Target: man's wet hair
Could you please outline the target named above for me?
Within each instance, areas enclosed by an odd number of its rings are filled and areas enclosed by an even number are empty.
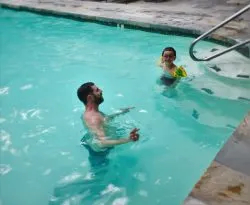
[[[92,82],[87,82],[83,84],[78,88],[77,93],[77,95],[80,101],[84,103],[86,106],[87,102],[87,97],[88,95],[93,93],[92,85],[93,87],[94,83]]]
[[[171,51],[175,54],[173,55],[176,56],[176,50],[172,47],[168,47],[164,48],[164,50],[162,52],[162,57],[164,53],[166,51]]]

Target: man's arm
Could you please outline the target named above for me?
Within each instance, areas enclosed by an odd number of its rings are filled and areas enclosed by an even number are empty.
[[[94,122],[96,123],[91,123],[89,126],[90,130],[94,133],[100,142],[102,147],[110,147],[122,144],[129,143],[127,142],[137,141],[139,138],[139,134],[137,134],[138,129],[135,131],[131,132],[129,137],[125,138],[117,139],[108,139],[108,137],[106,136],[102,126],[102,123],[97,121]]]
[[[102,146],[105,147],[110,147],[122,144],[125,144],[129,142],[132,142],[132,140],[128,138],[123,138],[115,140],[109,139],[101,139],[100,141]]]
[[[120,108],[119,111],[113,114],[105,116],[105,119],[110,120],[111,120],[116,117],[120,115],[124,114],[130,111],[130,110],[136,108],[134,107],[128,107],[126,108]]]

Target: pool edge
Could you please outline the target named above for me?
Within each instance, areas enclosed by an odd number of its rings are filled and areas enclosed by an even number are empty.
[[[234,205],[241,205],[250,204],[250,184],[250,115],[250,111],[246,116],[225,144],[220,150],[213,161],[204,173],[200,179],[194,186],[192,190],[184,201],[183,205],[217,205],[221,204]]]
[[[172,34],[180,36],[197,37],[204,33],[206,30],[193,29],[189,29],[185,28],[175,25],[175,26],[158,23],[152,23],[141,21],[136,21],[125,19],[119,18],[115,18],[85,14],[77,12],[71,11],[67,11],[67,9],[56,10],[56,7],[52,8],[46,8],[42,6],[36,6],[23,3],[1,2],[0,0],[0,7],[13,10],[20,11],[25,11],[35,13],[42,15],[61,17],[80,21],[84,21],[97,23],[111,26],[115,26],[123,24],[127,29],[131,29],[142,30],[148,32],[158,33],[165,34]],[[236,44],[243,41],[245,39],[236,39],[216,34],[214,34],[207,37],[204,41],[207,41],[219,44],[228,47]],[[250,59],[250,47],[246,46],[245,46],[235,50]]]

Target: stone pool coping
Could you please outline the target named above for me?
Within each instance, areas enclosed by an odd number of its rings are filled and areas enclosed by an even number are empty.
[[[226,2],[238,2],[238,5],[226,5],[226,3],[217,7],[210,7],[212,15],[208,14],[206,4],[204,8],[198,4],[198,0],[190,0],[188,5],[181,1],[174,4],[168,2],[156,4],[142,2],[129,4],[120,4],[82,1],[78,0],[63,0],[59,2],[51,0],[0,0],[0,6],[21,11],[29,11],[47,15],[53,15],[80,20],[97,22],[110,25],[124,24],[127,27],[162,33],[173,33],[177,35],[197,36],[209,29],[231,15],[250,2],[250,1],[230,0]],[[197,183],[185,201],[183,205],[211,205],[224,204],[231,205],[236,204],[241,205],[250,204],[250,195],[246,194],[250,192],[250,157],[250,143],[250,112],[231,137],[220,151],[208,169]],[[250,16],[246,18],[239,20],[233,22],[210,37],[210,39],[225,45],[231,45],[244,40],[250,36],[250,29],[248,25],[250,21]],[[198,5],[194,6],[195,2]]]
[[[200,179],[196,184],[193,189],[189,195],[186,199],[183,205],[245,205],[250,204],[250,135],[250,111],[230,138],[219,152],[209,167]]]

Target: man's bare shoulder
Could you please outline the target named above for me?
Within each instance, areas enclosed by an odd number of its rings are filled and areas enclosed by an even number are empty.
[[[85,112],[83,115],[83,119],[87,124],[91,125],[95,124],[99,124],[103,122],[104,120],[103,116],[98,112]]]

